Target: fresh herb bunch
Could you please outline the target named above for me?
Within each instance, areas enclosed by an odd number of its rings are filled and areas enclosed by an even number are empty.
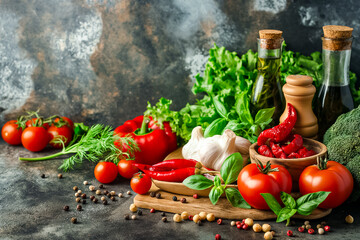
[[[19,158],[19,160],[28,161],[38,161],[51,159],[60,156],[68,154],[74,154],[69,158],[65,159],[63,163],[59,168],[64,171],[68,171],[72,169],[77,165],[81,164],[85,158],[93,162],[97,162],[101,160],[114,162],[116,165],[119,161],[119,156],[130,158],[131,152],[123,152],[114,145],[114,141],[117,141],[128,146],[133,151],[138,150],[135,141],[129,137],[124,137],[122,138],[115,136],[110,126],[104,126],[100,124],[97,124],[89,128],[83,124],[75,124],[74,137],[71,143],[65,147],[59,152],[55,154],[43,157],[35,158]],[[59,138],[56,143],[63,143],[63,139]]]
[[[227,185],[232,183],[236,181],[240,171],[241,171],[243,165],[243,161],[242,157],[240,153],[236,152],[225,159],[220,170],[220,174],[221,178],[216,175],[213,181],[209,179],[202,175],[193,175],[187,178],[182,183],[189,188],[197,190],[203,190],[212,187],[212,188],[209,194],[209,198],[213,205],[217,203],[219,199],[224,192],[228,200],[234,207],[245,208],[249,209],[251,207],[243,198],[237,188],[226,188]],[[221,179],[225,182],[221,185]]]

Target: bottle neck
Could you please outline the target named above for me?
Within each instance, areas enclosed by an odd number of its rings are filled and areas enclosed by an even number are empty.
[[[264,59],[271,58],[281,58],[281,54],[282,46],[283,39],[258,39],[257,44],[258,42],[258,58],[266,58]]]
[[[323,80],[322,84],[330,86],[344,86],[349,84],[349,70],[351,53],[351,49],[344,50],[338,51],[334,51],[323,49],[322,51],[323,63],[323,67],[324,71]]]

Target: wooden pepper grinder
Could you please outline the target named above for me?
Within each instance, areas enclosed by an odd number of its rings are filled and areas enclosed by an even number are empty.
[[[315,139],[317,138],[318,126],[317,119],[312,109],[312,102],[316,89],[314,85],[312,85],[313,81],[312,77],[304,75],[289,75],[286,79],[286,83],[283,87],[283,91],[286,101],[286,107],[287,103],[291,103],[297,111],[297,121],[293,130],[293,132],[299,134],[304,137]],[[287,106],[284,112],[279,119],[282,123],[287,116],[288,112]]]

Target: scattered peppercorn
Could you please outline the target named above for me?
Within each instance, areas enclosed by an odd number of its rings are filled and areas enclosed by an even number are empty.
[[[127,191],[128,196],[129,195],[132,195],[131,191]]]
[[[77,210],[80,211],[82,210],[82,206],[81,205],[77,205]]]
[[[133,215],[131,216],[132,220],[136,220],[137,219],[136,215]]]
[[[173,201],[177,201],[177,197],[175,196],[173,196],[172,199]]]
[[[81,196],[82,199],[86,199],[87,196],[84,192]]]
[[[250,218],[246,218],[244,222],[246,224],[250,227],[252,227],[254,223],[253,224],[253,219]]]
[[[107,199],[103,196],[100,198],[102,202],[103,201]]]
[[[156,192],[152,192],[154,191],[150,192],[150,197],[155,197],[156,196]]]
[[[267,232],[271,231],[271,226],[268,224],[263,224],[262,226],[262,230],[263,232]]]
[[[249,225],[245,223],[242,225],[242,229],[244,230],[247,230],[249,227]]]
[[[193,221],[196,223],[200,221],[201,221],[200,216],[197,214],[193,216]]]
[[[239,224],[235,226],[239,229],[242,229],[242,225],[240,224]]]
[[[91,195],[90,198],[91,202],[95,197],[94,195]]]
[[[305,225],[309,225],[311,223],[309,221],[305,221],[304,224]]]
[[[80,194],[79,193],[75,193],[75,197],[80,197]]]
[[[103,193],[105,195],[106,195],[110,192],[108,190],[104,190]]]
[[[156,196],[156,198],[160,199],[161,197],[161,193],[157,193]]]
[[[119,198],[123,198],[123,193],[119,193],[118,196]]]
[[[167,217],[162,217],[162,221],[165,222],[167,222]]]
[[[73,188],[74,191],[77,191],[78,189],[77,185],[76,187],[75,185]]]
[[[310,228],[311,230],[311,225],[307,224],[306,226],[305,224],[305,229],[309,230]]]
[[[45,174],[41,174],[41,178],[45,178]]]
[[[194,194],[193,197],[194,199],[198,199],[199,198],[198,194]]]
[[[89,189],[90,191],[94,191],[95,190],[95,186],[91,185],[90,184]]]
[[[63,208],[64,211],[69,211],[69,206],[67,205],[66,204]]]
[[[181,214],[175,214],[173,217],[173,221],[176,222],[181,222],[182,220],[181,216],[179,215]]]
[[[82,192],[82,190],[78,190],[77,193],[81,194]]]
[[[275,236],[275,231],[271,230],[273,231],[269,231],[272,233],[273,237]]]
[[[323,235],[325,232],[323,228],[319,228],[318,230],[318,234]]]
[[[220,234],[216,234],[215,236],[215,240],[221,240],[221,235]]]
[[[245,219],[242,219],[241,223],[242,221],[243,225],[245,223]]]
[[[324,227],[320,224],[317,224],[316,228],[317,226],[317,229]]]
[[[200,219],[196,224],[199,226],[201,226],[202,225],[202,221]]]
[[[155,209],[153,208],[151,208],[150,211],[150,213],[155,213]]]
[[[115,191],[111,191],[110,193],[113,197],[114,195],[115,197],[116,193]]]
[[[260,224],[257,223],[253,225],[253,231],[256,232],[261,232],[262,230],[262,228]]]
[[[181,213],[181,218],[184,220],[188,219],[189,216],[188,212],[185,211]]]
[[[314,229],[310,228],[309,230],[308,228],[308,233],[310,234],[314,234],[315,230],[314,232]]]
[[[207,213],[205,212],[200,212],[199,215],[200,216],[200,220],[205,220],[206,219]]]
[[[222,224],[222,219],[220,218],[217,220],[217,224],[220,225]]]
[[[191,221],[193,221],[193,215],[189,215],[188,219]]]
[[[212,213],[210,213],[206,215],[206,217],[207,221],[211,222],[215,221],[215,215]]]
[[[82,200],[80,199],[82,198],[78,197],[74,200],[78,203]]]
[[[105,195],[109,198],[111,198],[112,195],[109,193]]]
[[[103,184],[101,184],[100,183],[99,188],[103,189],[101,188],[104,188]]]
[[[99,202],[98,201],[97,197],[96,199],[95,197],[92,201],[95,203]]]
[[[293,232],[290,230],[288,230],[287,233],[288,236],[291,237],[293,236]]]
[[[163,212],[162,211],[161,216],[165,216],[166,214],[167,213]]]
[[[242,223],[240,221],[236,221],[236,225],[240,225]]]
[[[181,203],[186,203],[186,198],[181,198]]]
[[[300,227],[299,226],[298,231],[303,233],[305,231],[304,227]]]
[[[129,218],[129,214],[125,214],[124,217],[125,220],[129,220],[130,216]]]
[[[86,204],[86,199],[83,199],[82,202],[84,204]]]
[[[88,185],[88,181],[84,181],[83,183],[84,185]]]
[[[71,220],[71,221],[73,224],[77,223],[77,218],[76,217],[72,217]]]
[[[330,230],[330,225],[329,227],[328,225],[324,227],[324,230],[327,232],[331,231]]]
[[[133,212],[137,212],[137,208],[135,204],[131,204],[129,208],[130,211]]]
[[[352,224],[354,222],[354,218],[350,215],[347,215],[345,218],[345,222],[349,224]]]
[[[106,199],[103,201],[103,205],[107,205],[108,203]]]
[[[236,224],[236,222],[235,221],[231,221],[230,225],[233,226],[237,225]]]
[[[61,180],[63,176],[60,172],[58,175],[59,180],[60,178]]]
[[[137,213],[140,217],[142,214],[142,210],[138,210]]]
[[[265,232],[264,237],[265,240],[269,240],[273,239],[273,234],[269,231],[267,232]]]
[[[112,196],[111,195],[110,200],[115,201],[116,200],[114,196]]]
[[[96,192],[94,192],[98,195],[101,195],[101,191],[100,190],[96,190]]]

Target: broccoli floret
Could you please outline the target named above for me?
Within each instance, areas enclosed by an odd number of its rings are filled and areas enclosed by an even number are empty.
[[[360,154],[360,137],[357,133],[357,135],[341,135],[334,138],[329,141],[327,145],[328,151],[329,159],[336,161],[344,165],[345,165],[351,161],[356,156]]]
[[[354,188],[352,193],[349,199],[350,202],[355,201],[360,198],[360,155],[358,155],[351,159],[346,166],[349,170],[353,176],[354,182]]]
[[[323,138],[323,143],[326,145],[335,137],[343,135],[351,135],[360,133],[360,104],[359,107],[347,113],[343,114],[338,117],[336,121],[326,132]]]

